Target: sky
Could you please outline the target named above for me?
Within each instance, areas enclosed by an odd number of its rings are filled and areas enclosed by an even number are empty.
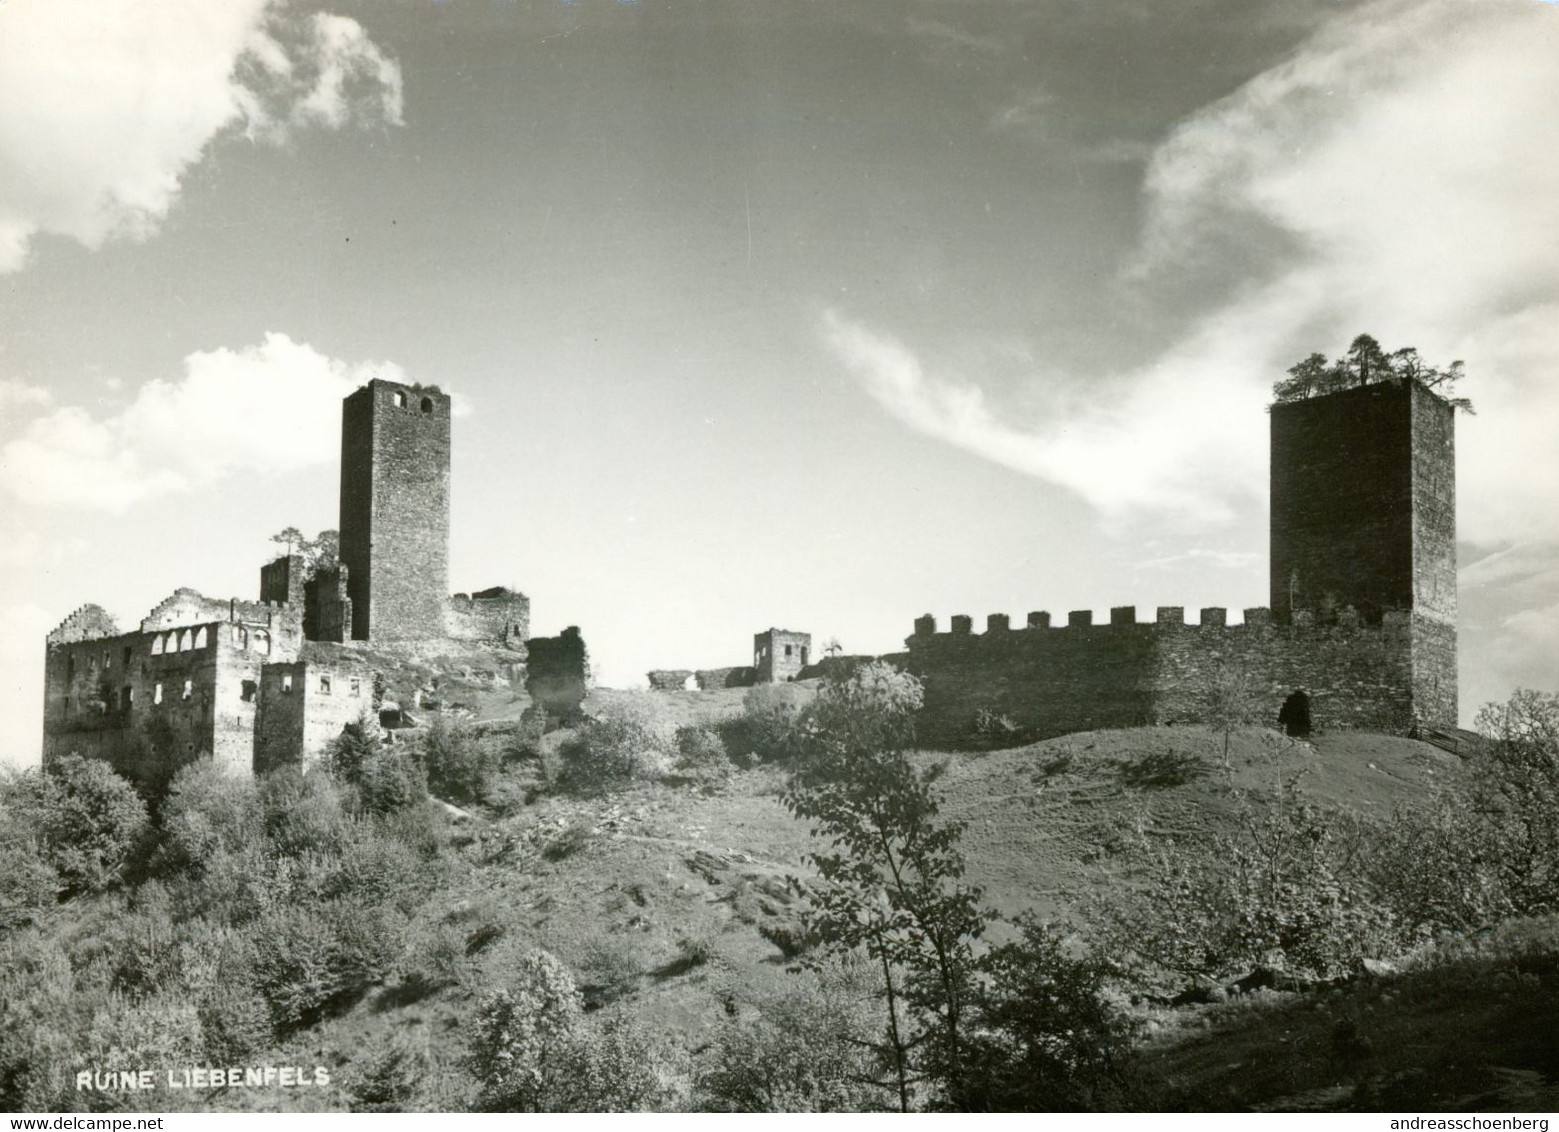
[[[1457,420],[1462,720],[1518,687],[1559,688],[1559,4],[1532,0],[1117,0],[223,0],[0,0],[0,762],[37,761],[45,633],[83,602],[103,604],[128,629],[177,586],[252,598],[275,531],[336,526],[340,398],[373,375],[438,384],[455,396],[451,584],[463,592],[504,583],[530,595],[535,634],[581,626],[601,684],[642,685],[646,669],[747,664],[754,632],[777,625],[866,654],[899,650],[916,616],[1051,610],[1267,604],[1267,407],[1272,383],[1307,353],[1340,354],[1360,331],[1443,364],[1462,358],[1476,414]]]

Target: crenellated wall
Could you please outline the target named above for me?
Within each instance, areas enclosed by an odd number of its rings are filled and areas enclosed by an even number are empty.
[[[1429,618],[1391,611],[1369,625],[1349,608],[1324,622],[1305,609],[1280,622],[1265,608],[1246,609],[1242,623],[1230,625],[1224,608],[1203,608],[1196,624],[1186,624],[1182,607],[1159,607],[1152,622],[1138,622],[1134,606],[1113,607],[1107,622],[1096,624],[1091,611],[1072,611],[1064,627],[1053,627],[1048,613],[1030,613],[1026,628],[1013,630],[1004,614],[988,617],[985,633],[975,634],[971,617],[953,616],[950,632],[938,633],[934,617],[920,617],[906,643],[905,667],[923,680],[926,699],[918,725],[920,740],[934,746],[958,746],[975,741],[975,719],[983,710],[1006,716],[1028,737],[1038,738],[1086,729],[1194,722],[1207,719],[1216,683],[1229,670],[1247,674],[1258,713],[1274,724],[1286,698],[1302,690],[1309,698],[1313,726],[1408,733],[1421,724],[1454,724],[1454,693],[1444,694],[1443,674],[1425,669],[1424,655],[1440,656],[1443,626]]]

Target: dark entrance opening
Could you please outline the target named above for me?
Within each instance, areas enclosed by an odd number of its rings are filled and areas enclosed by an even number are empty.
[[[1286,699],[1279,713],[1278,722],[1286,734],[1293,737],[1304,737],[1309,735],[1311,730],[1310,699],[1304,691],[1298,689]]]

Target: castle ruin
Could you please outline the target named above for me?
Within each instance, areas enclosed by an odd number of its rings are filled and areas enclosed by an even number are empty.
[[[1242,624],[1230,624],[1225,608],[1206,608],[1188,625],[1182,607],[1158,607],[1152,621],[1139,622],[1133,606],[1112,608],[1107,623],[1094,624],[1092,611],[1070,611],[1063,626],[1039,610],[1014,630],[1006,614],[990,614],[980,635],[967,615],[955,615],[943,634],[930,614],[918,619],[898,662],[922,679],[926,691],[919,736],[935,747],[969,743],[980,718],[1003,718],[1026,736],[1037,738],[1087,729],[1203,721],[1211,717],[1231,675],[1239,673],[1258,716],[1274,721],[1300,710],[1318,728],[1354,728],[1409,735],[1455,726],[1457,717],[1454,417],[1452,405],[1416,381],[1396,379],[1271,407],[1270,606],[1243,610]]]
[[[301,555],[287,554],[261,567],[259,601],[210,599],[191,589],[180,589],[152,610],[135,631],[123,632],[101,607],[88,604],[73,613],[46,637],[43,761],[74,753],[104,759],[132,779],[157,787],[186,762],[205,756],[238,773],[312,762],[349,721],[374,717],[373,672],[360,652],[368,645],[455,641],[524,653],[529,636],[529,599],[501,586],[471,594],[447,594],[450,491],[450,399],[438,389],[374,379],[347,397],[343,404],[340,492],[340,560],[311,570]]]

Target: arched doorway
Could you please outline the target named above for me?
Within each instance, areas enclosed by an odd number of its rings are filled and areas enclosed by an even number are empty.
[[[1292,737],[1301,738],[1308,736],[1311,731],[1310,699],[1303,690],[1295,690],[1284,702],[1278,716],[1278,722],[1286,734]]]

